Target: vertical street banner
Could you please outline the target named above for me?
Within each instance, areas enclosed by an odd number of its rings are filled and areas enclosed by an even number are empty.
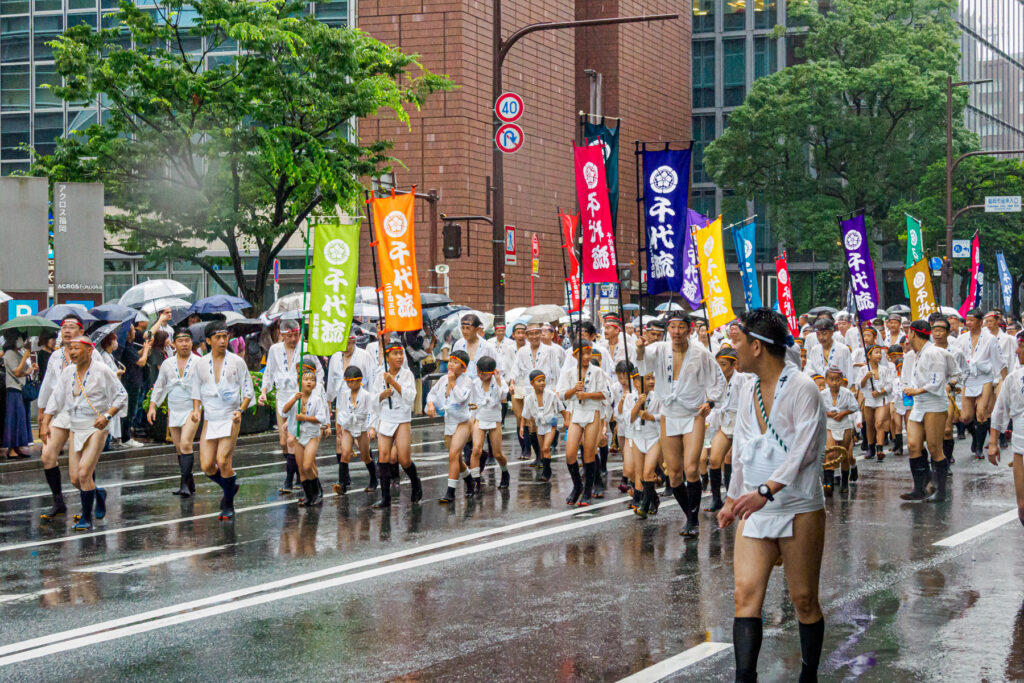
[[[922,258],[905,270],[905,285],[910,293],[909,297],[911,312],[912,320],[925,319],[938,310],[934,296],[932,284],[929,274],[927,260]]]
[[[858,316],[860,322],[873,320],[877,316],[878,296],[873,264],[868,245],[865,222],[863,213],[859,213],[847,219],[839,221],[842,235],[842,239],[850,275],[850,281]]]
[[[683,271],[680,265],[684,263],[684,236],[690,229],[686,223],[691,151],[687,150],[643,150],[642,155],[642,165],[644,182],[643,193],[646,231],[647,269],[647,294],[656,294],[681,291],[683,284]]]
[[[996,256],[997,268],[999,277],[1002,300],[1004,310],[1008,313],[1012,312],[1013,286],[1013,279],[1008,268],[1003,251],[997,251]]]
[[[976,231],[971,241],[971,257],[970,280],[966,299],[958,310],[961,317],[965,317],[967,313],[978,305],[979,282],[984,277],[980,275],[980,242],[979,233]]]
[[[781,255],[775,258],[775,262],[777,278],[777,298],[779,311],[785,316],[790,333],[795,337],[799,336],[799,324],[795,309],[791,280],[785,250]]]
[[[678,291],[684,297],[691,309],[695,310],[700,307],[704,297],[700,276],[698,258],[693,234],[693,230],[708,226],[710,222],[708,218],[688,208],[687,213],[686,231],[684,230],[682,272],[682,286]]]
[[[921,223],[916,219],[908,214],[906,214],[907,244],[905,268],[909,269],[920,260],[924,259],[923,242]],[[906,280],[904,283],[904,294],[909,297],[909,292]]]
[[[414,331],[422,328],[422,309],[416,261],[414,231],[414,194],[410,192],[389,197],[372,199],[374,229],[380,269],[385,328],[390,331]]]
[[[583,284],[618,283],[616,255],[602,151],[600,147],[574,147],[574,164],[582,234],[582,246],[581,251]]]
[[[314,225],[313,250],[310,296],[309,352],[319,356],[329,356],[338,351],[346,350],[353,312],[359,269],[359,226],[334,223]]]
[[[731,231],[744,289],[744,299],[747,310],[763,307],[757,279],[754,254],[754,247],[756,236],[756,220],[746,225],[734,227]]]
[[[602,123],[595,124],[587,120],[584,127],[584,137],[588,145],[601,147],[605,166],[612,230],[617,227],[617,209],[619,198],[619,125],[611,129]]]
[[[57,182],[53,186],[52,214],[53,218],[54,279],[54,303],[79,302],[90,307],[102,303],[104,287],[104,184],[98,183]]]
[[[579,220],[578,215],[558,214],[562,231],[563,246],[566,250],[568,255],[568,274],[566,280],[568,291],[569,312],[577,312],[582,306],[582,297],[579,270],[580,265],[574,249],[576,231]]]
[[[735,318],[731,302],[731,294],[727,280],[722,239],[722,231],[721,216],[719,216],[710,225],[695,232],[694,239],[700,264],[701,279],[705,295],[704,303],[707,311],[709,329],[715,329],[729,322]]]

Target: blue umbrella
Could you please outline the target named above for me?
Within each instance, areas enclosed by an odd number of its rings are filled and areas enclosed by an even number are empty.
[[[108,322],[121,322],[130,318],[134,320],[138,313],[136,309],[121,305],[115,302],[109,302],[93,308],[88,311],[96,320]]]
[[[639,305],[635,304],[624,304],[622,308],[626,311],[638,311],[639,309]]]
[[[244,309],[251,308],[252,304],[240,297],[222,294],[219,294],[201,299],[192,304],[191,308],[188,310],[188,314],[205,314],[218,313],[230,311],[239,312]]]
[[[95,322],[99,319],[94,316],[81,304],[60,304],[48,308],[40,312],[40,316],[53,322],[60,323],[65,316],[73,314],[79,317],[83,323],[88,323]]]

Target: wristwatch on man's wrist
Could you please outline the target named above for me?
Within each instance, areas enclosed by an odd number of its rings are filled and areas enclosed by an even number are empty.
[[[774,497],[769,486],[766,484],[762,484],[757,488],[757,492],[768,501],[770,502],[774,501]]]

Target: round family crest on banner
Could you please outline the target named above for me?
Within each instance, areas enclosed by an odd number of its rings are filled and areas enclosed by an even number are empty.
[[[788,280],[788,273],[787,269],[780,269],[777,274],[777,279],[779,283],[783,285],[787,284]]]
[[[983,271],[979,270],[977,274],[977,282],[979,286],[983,284],[984,284],[984,275]]]
[[[909,233],[909,239],[912,246],[916,246],[918,241],[917,232],[912,229]]]
[[[597,167],[593,162],[587,162],[583,168],[583,174],[586,185],[590,189],[595,189],[598,181],[599,173]]]
[[[714,248],[714,240],[713,236],[708,236],[704,243],[702,248],[704,256],[709,259]]]
[[[844,237],[844,244],[847,249],[852,251],[860,248],[862,241],[860,232],[851,229]]]
[[[655,168],[650,177],[650,182],[651,189],[660,194],[664,194],[672,192],[677,187],[678,181],[678,176],[675,170],[669,166],[665,165]]]
[[[384,219],[383,228],[386,234],[393,239],[401,237],[406,233],[408,225],[408,221],[405,215],[402,211],[396,210],[389,213]]]
[[[597,138],[589,143],[589,146],[600,146],[602,149],[602,153],[603,159],[607,162],[611,155],[611,147],[605,142],[603,138]]]
[[[913,281],[913,285],[915,289],[920,289],[924,285],[925,279],[925,274],[922,272],[918,272],[914,277]]]
[[[350,251],[348,246],[342,239],[335,239],[328,242],[324,248],[324,256],[328,263],[335,266],[340,266],[347,262],[350,255]]]
[[[748,260],[751,256],[753,251],[752,243],[748,240],[744,240],[744,257]]]

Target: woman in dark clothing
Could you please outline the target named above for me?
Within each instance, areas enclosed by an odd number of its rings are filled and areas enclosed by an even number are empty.
[[[22,450],[32,444],[33,440],[29,418],[28,406],[23,397],[23,389],[30,375],[39,369],[32,361],[28,350],[23,347],[23,338],[17,334],[10,334],[5,340],[3,351],[3,361],[6,385],[6,399],[2,442],[0,446],[6,453],[8,459],[26,458],[31,457]]]

